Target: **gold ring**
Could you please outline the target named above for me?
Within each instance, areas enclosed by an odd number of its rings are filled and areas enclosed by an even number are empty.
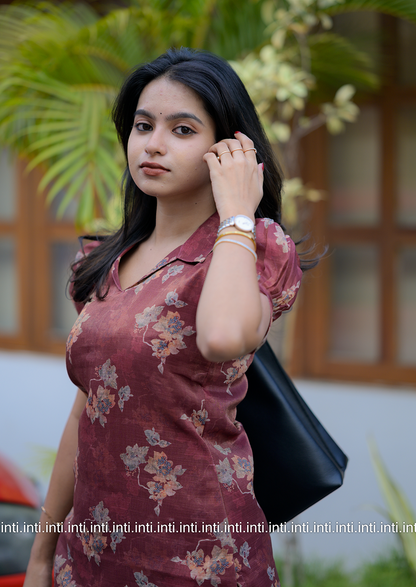
[[[224,151],[218,155],[217,156],[217,157],[220,161],[220,157],[224,154],[226,153],[230,154],[232,153],[228,150],[226,150]]]
[[[250,148],[243,151],[245,154],[247,151],[251,151],[252,149],[256,154],[257,152],[258,151],[254,148]]]
[[[233,151],[230,151],[231,154],[236,151],[240,151],[239,150],[243,151],[243,149],[241,148],[236,148],[238,149],[234,149]]]

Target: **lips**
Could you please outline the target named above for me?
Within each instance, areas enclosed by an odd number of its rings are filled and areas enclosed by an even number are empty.
[[[140,167],[144,173],[145,174],[149,176],[153,176],[162,175],[170,171],[158,163],[152,162],[147,162],[147,161],[140,165]]]
[[[147,161],[140,165],[141,168],[147,167],[145,168],[160,169],[167,171],[169,170],[167,169],[161,165],[154,162],[147,162]]]

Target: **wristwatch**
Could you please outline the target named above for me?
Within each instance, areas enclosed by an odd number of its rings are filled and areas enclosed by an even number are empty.
[[[244,215],[237,215],[226,219],[220,223],[218,230],[218,234],[225,228],[232,226],[234,226],[238,229],[244,232],[251,232],[255,238],[256,234],[255,225],[252,219]]]

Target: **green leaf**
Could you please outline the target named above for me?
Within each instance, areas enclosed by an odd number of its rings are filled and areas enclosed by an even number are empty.
[[[77,147],[79,148],[70,152],[69,157],[75,157],[82,153],[86,151],[85,141],[81,140],[83,138],[78,136],[77,138],[71,141],[64,142],[60,142],[52,147],[41,151],[29,164],[27,169],[29,171],[33,169],[38,165],[46,160],[51,159],[57,155],[61,155],[65,153],[72,148]]]
[[[308,42],[311,58],[311,71],[317,82],[316,90],[312,93],[314,101],[326,99],[333,94],[334,90],[349,83],[360,90],[373,91],[378,89],[380,84],[378,76],[373,72],[373,65],[370,57],[359,50],[348,40],[333,33],[322,33],[309,36]]]
[[[89,223],[94,216],[94,190],[91,179],[90,177],[87,182],[80,198],[79,204],[76,217],[76,224],[80,227],[84,226]]]
[[[59,174],[56,181],[53,184],[51,188],[48,192],[46,201],[49,204],[57,194],[65,189],[66,195],[70,189],[74,196],[77,192],[77,190],[71,190],[75,183],[80,186],[82,182],[85,178],[89,170],[86,167],[82,168],[79,172],[74,175],[74,167],[68,167],[64,172]],[[80,163],[78,160],[76,163],[78,169]]]
[[[112,175],[114,179],[117,183],[120,183],[124,169],[120,167],[114,158],[114,153],[112,153],[108,150],[100,147],[97,151],[97,155],[99,156],[102,163],[102,167],[106,167],[107,169]]]
[[[76,144],[84,137],[80,137],[80,133],[79,129],[75,129],[65,132],[48,134],[46,137],[33,141],[28,149],[28,153],[30,153],[41,150],[46,150],[45,147],[51,147],[54,145],[61,146],[63,151],[68,149],[72,145]],[[44,129],[41,125],[37,125],[37,133],[43,133]],[[58,154],[62,151],[59,149]],[[47,155],[50,157],[54,155]]]
[[[65,190],[65,194],[58,208],[57,213],[57,217],[61,219],[66,209],[74,198],[76,196],[77,196],[82,188],[81,187],[86,178],[88,174],[88,169],[86,168],[80,171],[79,171],[75,165],[74,168],[70,168],[69,170],[74,180],[69,183],[68,184]],[[48,194],[49,199],[50,194]]]
[[[401,530],[403,522],[411,525],[416,529],[416,517],[404,493],[393,480],[389,474],[380,456],[376,446],[374,440],[369,440],[369,446],[372,460],[376,473],[380,489],[387,507],[388,515],[391,521],[399,524]],[[398,536],[402,544],[407,561],[416,575],[416,533],[399,532]]]
[[[86,147],[83,143],[79,148],[74,150],[70,152],[65,156],[61,158],[55,163],[51,165],[47,172],[40,182],[39,189],[41,190],[45,188],[49,182],[56,178],[56,176],[64,170],[68,168],[74,161],[78,161],[81,168],[83,166],[83,162],[82,157],[86,151]],[[32,161],[28,166],[28,170],[33,169]]]
[[[336,14],[344,12],[359,11],[372,11],[379,12],[416,22],[416,3],[412,0],[343,0],[342,3],[331,6],[324,11],[330,14]]]

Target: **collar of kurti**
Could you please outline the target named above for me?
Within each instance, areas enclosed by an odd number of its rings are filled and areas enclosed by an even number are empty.
[[[202,263],[213,249],[219,224],[219,217],[217,212],[216,212],[206,220],[188,239],[184,244],[175,249],[163,259],[152,269],[135,284],[125,290],[126,291],[145,281],[151,277],[154,273],[169,264],[177,260],[189,263]],[[118,269],[121,257],[135,245],[133,244],[125,249],[113,264],[110,272],[118,289],[122,290],[119,280],[118,273]]]

